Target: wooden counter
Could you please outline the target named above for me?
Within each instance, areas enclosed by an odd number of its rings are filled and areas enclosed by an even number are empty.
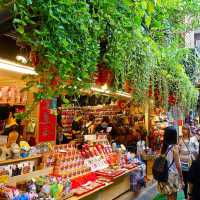
[[[8,160],[0,161],[0,166],[11,164],[16,163],[27,161],[31,160],[35,160],[40,158],[43,156],[39,155],[34,155],[36,156],[33,156],[25,158],[10,159]]]
[[[91,192],[81,196],[74,196],[68,199],[69,200],[107,200],[118,199],[116,198],[124,194],[130,190],[130,173],[135,170],[137,170],[137,168],[134,169],[130,170],[129,170],[114,179],[113,180],[113,181]]]

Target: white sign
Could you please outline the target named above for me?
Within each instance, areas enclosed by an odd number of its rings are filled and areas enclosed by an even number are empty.
[[[91,171],[94,172],[98,170],[101,170],[106,168],[109,167],[109,166],[106,160],[101,158],[100,156],[95,156],[93,157],[92,157],[88,159],[85,160],[84,163],[87,167],[90,167]]]

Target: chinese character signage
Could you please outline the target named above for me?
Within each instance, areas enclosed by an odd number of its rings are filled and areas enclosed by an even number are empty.
[[[40,105],[39,112],[39,134],[38,141],[40,142],[55,141],[56,139],[56,116],[54,111],[56,110],[56,99],[52,99],[54,100],[41,100]]]

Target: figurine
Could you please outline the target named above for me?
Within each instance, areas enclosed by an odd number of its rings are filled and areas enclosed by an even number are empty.
[[[30,147],[28,143],[25,141],[20,141],[20,156],[23,158],[25,158],[29,156]]]
[[[20,148],[18,144],[14,143],[11,145],[11,157],[14,159],[16,159],[20,157]]]

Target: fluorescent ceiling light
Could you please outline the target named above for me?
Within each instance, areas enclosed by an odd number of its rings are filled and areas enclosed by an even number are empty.
[[[91,89],[92,91],[106,94],[115,95],[123,97],[130,98],[132,97],[131,94],[125,92],[119,91],[115,92],[111,92],[111,91],[107,89],[103,89],[101,86],[101,88],[93,87]]]
[[[120,96],[125,96],[123,97],[131,98],[131,95],[128,93],[120,91],[117,91],[116,94]]]
[[[109,92],[111,91],[100,88],[92,87],[91,90],[96,92],[107,93],[111,93]]]
[[[27,66],[25,66],[12,62],[2,59],[0,59],[0,69],[2,69],[15,72],[24,74],[37,75],[36,70],[35,72],[34,68]]]

